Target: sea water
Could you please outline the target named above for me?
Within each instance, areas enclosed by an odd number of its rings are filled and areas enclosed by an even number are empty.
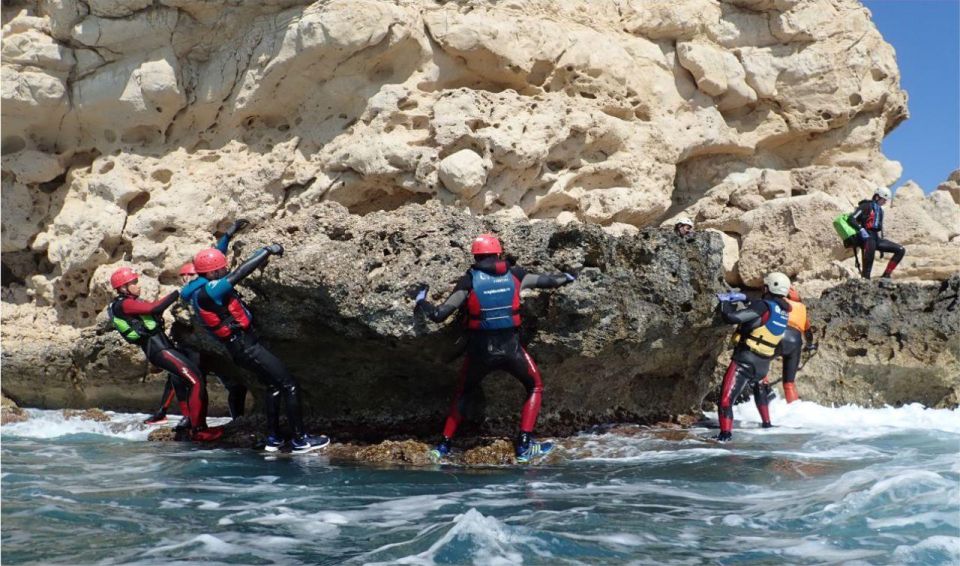
[[[2,427],[2,563],[8,564],[674,564],[959,564],[960,556],[960,412],[911,406],[881,409],[829,408],[806,402],[787,405],[778,399],[771,407],[776,429],[761,429],[753,406],[737,406],[734,442],[720,445],[706,439],[717,431],[702,427],[680,432],[626,426],[598,429],[564,441],[559,463],[538,466],[470,469],[448,467],[414,468],[338,465],[317,454],[274,459],[249,449],[203,449],[181,443],[147,443],[141,415],[112,414],[110,424],[64,419],[58,411],[30,411],[31,420]]]

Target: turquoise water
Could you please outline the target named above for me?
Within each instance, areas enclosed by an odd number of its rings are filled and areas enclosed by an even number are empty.
[[[960,412],[909,408],[874,410],[846,407],[831,409],[804,402],[788,406],[776,401],[772,410],[776,429],[760,430],[752,407],[739,407],[735,443],[724,447],[699,439],[715,431],[695,429],[688,434],[626,426],[602,433],[584,434],[565,443],[560,464],[525,468],[456,469],[383,468],[336,465],[317,455],[270,459],[250,450],[202,450],[183,445],[147,443],[137,415],[115,415],[111,424],[65,420],[54,412],[35,412],[32,421],[2,428],[2,558],[4,564],[520,564],[957,564],[960,557]]]

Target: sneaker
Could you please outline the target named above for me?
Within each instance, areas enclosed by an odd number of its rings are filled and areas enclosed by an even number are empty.
[[[551,452],[554,446],[553,443],[547,442],[541,442],[531,441],[522,449],[518,449],[516,459],[518,463],[527,463],[544,456]]]
[[[722,431],[713,439],[720,442],[727,442],[732,440],[732,432],[727,431]]]
[[[428,456],[435,462],[439,463],[449,455],[451,451],[450,445],[448,440],[443,440],[433,449],[428,452]]]
[[[330,439],[323,435],[312,436],[310,435],[303,435],[292,440],[291,444],[293,453],[306,453],[325,448],[330,443]]]
[[[157,425],[166,423],[168,420],[165,411],[160,411],[144,420],[143,423],[149,425]]]
[[[270,435],[268,435],[264,446],[264,450],[268,452],[277,452],[281,450],[285,443],[285,441],[282,437]]]
[[[762,422],[761,426],[765,429],[769,428],[773,428],[773,426],[771,422]]]

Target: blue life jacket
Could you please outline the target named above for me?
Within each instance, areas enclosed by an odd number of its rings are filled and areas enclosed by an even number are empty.
[[[501,275],[495,275],[476,269],[471,269],[472,289],[467,300],[467,309],[468,313],[467,328],[477,330],[494,330],[520,327],[521,322],[519,313],[520,305],[520,283],[509,270]]]

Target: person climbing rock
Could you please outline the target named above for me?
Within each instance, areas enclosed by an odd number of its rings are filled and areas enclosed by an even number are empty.
[[[799,396],[796,388],[795,381],[801,358],[802,351],[811,351],[817,348],[813,341],[813,334],[810,322],[808,318],[806,305],[802,302],[799,294],[794,287],[790,287],[786,300],[790,307],[789,316],[785,333],[778,347],[778,353],[783,357],[782,384],[785,398],[788,404],[799,400]],[[804,347],[804,338],[806,343]]]
[[[462,366],[456,391],[444,426],[442,439],[430,455],[437,461],[449,454],[451,440],[460,424],[467,399],[475,392],[486,375],[496,370],[507,371],[521,382],[526,390],[527,398],[522,407],[520,428],[515,447],[518,462],[524,463],[546,454],[553,448],[551,443],[534,441],[533,433],[540,408],[543,389],[542,378],[537,365],[520,343],[520,293],[523,289],[560,287],[576,280],[572,274],[541,275],[529,273],[517,266],[510,267],[502,257],[502,246],[496,235],[484,234],[474,239],[471,248],[475,263],[458,281],[451,295],[439,306],[432,305],[426,298],[428,287],[422,287],[417,294],[415,310],[435,322],[441,322],[460,309],[465,308],[465,319],[468,336],[466,357]]]
[[[256,374],[266,388],[267,436],[265,450],[271,453],[280,450],[285,444],[279,425],[279,407],[282,395],[285,404],[288,423],[292,430],[291,451],[298,453],[305,453],[326,447],[330,440],[324,435],[315,436],[307,435],[304,430],[300,389],[296,380],[279,358],[262,345],[254,332],[251,314],[235,289],[236,285],[265,264],[271,255],[282,256],[284,249],[280,244],[273,244],[259,250],[234,270],[228,272],[226,256],[218,248],[203,249],[195,255],[193,263],[202,283],[191,295],[191,302],[198,317],[204,327],[225,345],[235,363]]]
[[[228,407],[231,418],[235,419],[243,415],[247,390],[243,384],[216,374],[217,378],[228,392]],[[191,282],[198,279],[196,270],[192,262],[187,262],[179,269],[179,276],[184,287],[181,291],[180,299],[189,304],[193,292],[202,285],[202,281],[192,285]],[[167,411],[174,397],[173,382],[168,378],[165,384],[161,399],[160,410],[144,420],[144,424],[162,424],[167,422]],[[176,336],[172,336],[176,348],[189,358],[201,371],[205,378],[209,373],[200,352],[191,348],[182,340],[178,340]],[[227,253],[231,239],[236,233],[250,224],[246,219],[237,219],[224,233],[217,241],[215,247],[223,253]]]
[[[787,329],[790,310],[790,305],[785,299],[791,284],[789,279],[784,273],[770,272],[764,279],[764,291],[761,299],[746,302],[746,296],[741,293],[727,293],[719,294],[718,312],[726,322],[738,325],[737,341],[731,361],[722,380],[718,412],[720,432],[716,439],[720,441],[732,440],[733,418],[733,404],[748,383],[753,387],[754,399],[761,417],[763,428],[772,427],[769,411],[770,386],[762,382],[768,372],[770,363]],[[738,310],[737,305],[745,303],[746,307]]]
[[[674,230],[676,234],[682,236],[686,236],[692,234],[694,230],[694,224],[692,220],[686,217],[682,217],[677,220],[674,226]]]
[[[111,286],[117,291],[117,297],[108,307],[108,315],[114,327],[126,341],[140,347],[149,361],[155,366],[168,372],[183,415],[189,419],[187,430],[188,437],[194,440],[215,440],[223,432],[218,428],[206,428],[207,397],[205,379],[195,364],[176,348],[165,332],[162,315],[178,298],[179,292],[175,291],[154,302],[148,302],[140,299],[139,275],[130,267],[122,267],[114,271],[110,278]]]
[[[857,230],[859,238],[859,244],[862,249],[862,276],[866,279],[870,278],[876,252],[894,253],[889,261],[881,278],[890,278],[892,273],[906,253],[904,247],[883,237],[883,220],[884,212],[882,207],[891,199],[891,191],[885,187],[878,187],[875,191],[872,199],[861,201],[854,212],[848,216],[848,222]]]

